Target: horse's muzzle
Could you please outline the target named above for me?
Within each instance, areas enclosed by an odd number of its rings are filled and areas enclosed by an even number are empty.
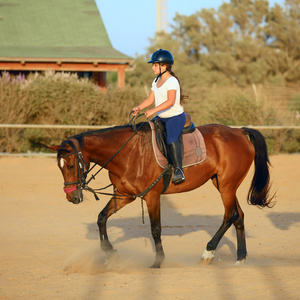
[[[68,200],[74,204],[78,204],[82,202],[83,201],[82,194],[80,197],[76,196],[70,198],[72,199]]]
[[[82,190],[80,188],[76,188],[75,186],[75,189],[66,191],[66,188],[64,189],[67,195],[66,196],[66,197],[68,201],[73,203],[74,204],[78,204],[82,202],[83,201],[83,197]]]

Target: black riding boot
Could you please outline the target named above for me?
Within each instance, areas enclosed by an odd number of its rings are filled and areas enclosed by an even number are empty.
[[[178,142],[174,142],[168,145],[170,155],[174,168],[174,175],[172,178],[172,182],[176,184],[179,184],[185,181],[185,178],[184,173],[182,169],[182,156],[181,146],[179,142],[177,141]]]

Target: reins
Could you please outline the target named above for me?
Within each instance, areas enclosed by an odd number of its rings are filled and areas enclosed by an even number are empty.
[[[91,175],[91,178],[85,183],[88,184],[89,184],[92,179],[95,179],[95,176],[109,164],[113,159],[126,145],[137,133],[141,128],[144,124],[142,122],[141,124],[138,128],[137,130],[135,122],[140,116],[142,116],[145,114],[141,114],[136,117],[134,115],[130,120],[128,124],[128,125],[132,126],[134,132],[130,138],[120,147],[117,151],[102,167],[93,175]],[[97,165],[95,163],[92,168],[91,167],[87,174]],[[132,121],[134,120],[134,122],[132,125]],[[111,186],[110,184],[108,187]],[[130,114],[131,115],[132,111]],[[98,198],[97,200],[99,200]]]
[[[99,197],[95,194],[98,194],[112,196],[114,197],[114,201],[115,207],[114,213],[116,213],[117,210],[116,197],[131,197],[136,199],[137,198],[141,198],[142,215],[143,225],[144,223],[144,212],[143,201],[144,197],[160,180],[172,167],[172,165],[168,164],[164,169],[162,172],[154,182],[145,190],[137,195],[126,195],[116,194],[116,191],[115,186],[113,193],[110,193],[98,192],[112,186],[112,184],[100,189],[93,189],[87,186],[83,189],[92,192],[94,195],[96,200],[99,200]]]
[[[169,163],[162,172],[152,184],[145,190],[137,195],[126,195],[116,194],[116,189],[117,188],[113,187],[113,193],[99,192],[104,190],[113,185],[114,184],[110,184],[105,187],[98,189],[94,189],[88,186],[88,185],[116,156],[136,134],[137,134],[144,124],[143,121],[140,126],[136,127],[136,121],[139,117],[145,114],[141,114],[137,116],[133,116],[128,123],[132,128],[134,132],[129,138],[116,152],[101,168],[86,181],[86,177],[92,170],[96,166],[96,162],[89,170],[85,171],[84,165],[86,168],[88,166],[83,157],[81,152],[77,151],[71,139],[69,144],[72,148],[74,152],[60,157],[64,158],[76,154],[76,161],[78,172],[77,181],[69,182],[64,183],[65,186],[76,184],[76,187],[69,188],[65,188],[65,192],[70,192],[77,189],[79,187],[83,190],[93,193],[96,200],[100,200],[97,194],[113,196],[114,200],[115,207],[114,214],[117,210],[117,206],[116,197],[124,197],[141,198],[142,214],[143,225],[144,223],[144,215],[143,198],[160,180],[172,167]],[[132,112],[128,115],[131,116]]]

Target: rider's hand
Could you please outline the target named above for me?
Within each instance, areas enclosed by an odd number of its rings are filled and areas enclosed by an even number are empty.
[[[145,115],[147,119],[155,113],[153,110],[154,109],[149,109],[151,110],[147,110],[145,113]]]
[[[132,110],[132,114],[133,116],[137,115],[140,111],[141,109],[138,107],[134,107]]]

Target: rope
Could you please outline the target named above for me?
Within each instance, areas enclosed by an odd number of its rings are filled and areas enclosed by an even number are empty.
[[[141,202],[142,214],[142,223],[145,224],[144,215],[144,211],[143,200],[144,200],[142,196],[141,198]]]
[[[116,194],[116,189],[114,185],[113,190],[114,204],[115,205],[114,209],[114,213],[118,212],[117,211],[117,207]]]

